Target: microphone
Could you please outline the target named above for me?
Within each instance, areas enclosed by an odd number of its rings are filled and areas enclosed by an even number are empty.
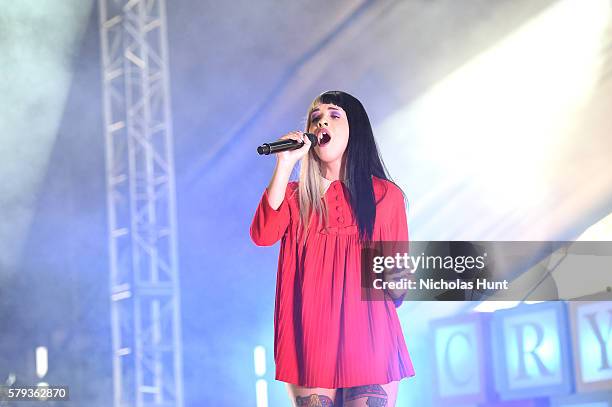
[[[281,140],[269,143],[265,143],[257,148],[258,155],[269,155],[269,154],[298,149],[302,147],[306,143],[290,139]],[[317,138],[314,134],[310,133],[304,133],[304,135],[308,137],[314,147],[317,145]]]

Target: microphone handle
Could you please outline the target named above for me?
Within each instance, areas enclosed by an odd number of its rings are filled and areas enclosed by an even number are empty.
[[[277,153],[279,152],[292,150],[301,148],[304,144],[303,142],[299,142],[295,140],[291,139],[287,139],[281,140],[271,143],[265,143],[257,149],[258,153],[261,155],[267,155]]]
[[[257,148],[257,152],[261,155],[267,155],[280,152],[285,151],[293,150],[301,148],[304,144],[304,142],[298,141],[291,139],[285,139],[269,143],[265,143]],[[317,145],[317,139],[315,135],[311,133],[304,133],[310,140],[313,145]]]

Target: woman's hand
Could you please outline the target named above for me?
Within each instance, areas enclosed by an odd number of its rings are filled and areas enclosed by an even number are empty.
[[[277,153],[277,157],[279,165],[293,169],[296,163],[307,154],[312,144],[309,138],[305,136],[303,132],[298,131],[294,131],[286,134],[279,139],[283,140],[288,139],[292,139],[297,141],[304,142],[304,144],[301,148]]]
[[[387,282],[403,283],[407,283],[407,281],[414,280],[414,274],[412,273],[410,268],[405,268],[401,269],[395,269],[389,270],[384,272],[383,276],[383,280]],[[387,291],[393,300],[396,300],[401,298],[407,293],[408,289],[406,288],[396,288],[394,289],[387,289]]]

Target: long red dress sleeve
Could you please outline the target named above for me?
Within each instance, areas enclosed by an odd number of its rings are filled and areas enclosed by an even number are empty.
[[[287,188],[284,199],[281,204],[276,210],[271,207],[269,202],[268,191],[265,189],[257,209],[250,228],[250,236],[254,243],[259,246],[270,246],[277,242],[283,235],[286,232],[290,219],[289,207],[287,202],[289,193],[295,189],[295,183],[290,183]]]
[[[407,242],[409,238],[406,211],[406,209],[402,192],[396,186],[391,184],[387,192],[389,195],[384,206],[380,211],[382,216],[381,223],[381,240],[388,241]]]
[[[387,242],[385,248],[390,252],[385,254],[395,256],[396,253],[407,253],[409,248],[409,235],[407,221],[406,210],[403,195],[400,189],[393,185],[388,188],[387,194],[390,194],[384,202],[384,207],[380,208],[380,212],[382,219],[380,219],[380,236],[375,236],[377,240]],[[400,297],[393,299],[395,306],[399,307],[402,303],[407,292]]]
[[[383,384],[409,377],[415,374],[393,301],[386,295],[380,300],[367,300],[362,298],[361,275],[361,244],[356,220],[352,214],[348,190],[341,181],[333,181],[323,198],[328,209],[327,224],[316,215],[312,218],[305,241],[298,237],[299,217],[299,203],[297,197],[297,183],[289,183],[282,205],[275,211],[269,205],[265,191],[255,214],[250,230],[253,241],[259,245],[270,245],[281,239],[277,276],[274,322],[274,357],[276,364],[276,380],[307,387],[342,388],[370,384]],[[374,178],[373,183],[377,206],[373,240],[408,240],[404,201],[400,190],[392,182]]]

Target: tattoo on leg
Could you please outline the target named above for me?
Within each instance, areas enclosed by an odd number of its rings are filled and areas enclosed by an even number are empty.
[[[355,400],[361,398],[367,398],[366,405],[369,407],[383,407],[387,406],[388,396],[381,385],[365,385],[363,386],[358,386],[347,389],[345,401]]]
[[[369,397],[368,398],[365,405],[368,407],[386,407],[387,405],[387,398]]]
[[[333,402],[328,396],[315,394],[310,394],[312,395],[304,397],[296,396],[296,403],[298,407],[333,407]]]

